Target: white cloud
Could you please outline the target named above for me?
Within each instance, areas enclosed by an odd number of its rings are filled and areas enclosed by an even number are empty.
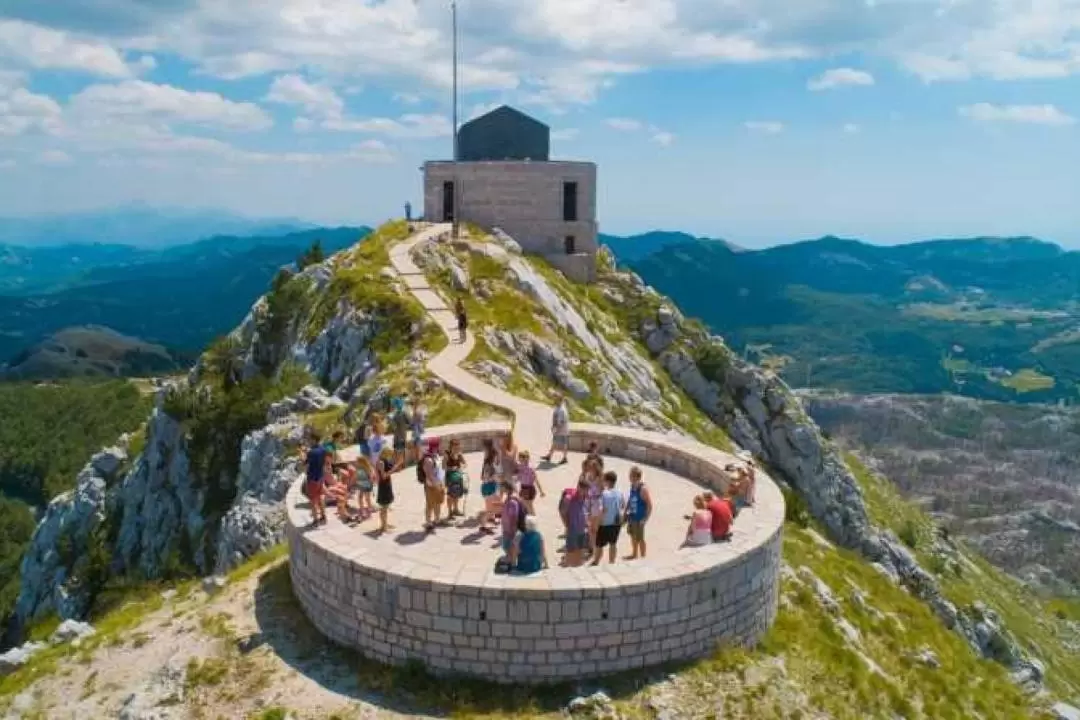
[[[579,130],[576,128],[562,128],[564,129],[556,130],[551,132],[551,139],[557,141],[574,141],[579,135]]]
[[[112,77],[127,77],[132,74],[119,51],[108,44],[90,39],[77,39],[68,33],[14,20],[7,20],[0,17],[0,57],[5,57],[17,63],[41,70],[61,70],[76,71]]]
[[[430,114],[406,114],[397,119],[379,117],[363,119],[326,119],[321,124],[322,128],[335,131],[382,134],[394,137],[411,138],[432,138],[452,135],[451,120],[444,115]]]
[[[812,91],[819,91],[848,86],[873,86],[875,82],[872,75],[864,71],[844,67],[831,69],[808,81],[807,88]]]
[[[746,121],[743,126],[751,132],[770,135],[782,133],[785,127],[783,123],[776,121]]]
[[[1050,126],[1067,126],[1075,123],[1076,119],[1051,104],[1035,105],[996,105],[986,102],[962,107],[957,110],[961,116],[980,122],[1004,122],[1034,124]]]
[[[858,124],[854,123],[847,123],[842,126],[842,131],[847,134],[856,134],[861,132],[861,128]]]
[[[312,84],[297,74],[288,74],[277,77],[272,84],[264,101],[301,107],[307,114],[329,118],[341,118],[345,108],[344,100],[329,86],[324,84]]]
[[[47,165],[64,165],[69,164],[72,160],[71,156],[67,153],[63,151],[54,149],[42,152],[38,157],[38,162]]]
[[[422,100],[421,96],[417,94],[404,92],[398,92],[394,94],[393,99],[397,102],[408,105],[412,105],[419,104]]]
[[[668,147],[675,141],[675,134],[654,128],[651,130],[652,134],[651,140],[662,147]]]
[[[631,132],[640,130],[645,126],[642,122],[638,120],[630,118],[610,118],[605,121],[608,126],[619,131]]]
[[[17,162],[13,159],[8,158],[6,159],[0,159],[0,168],[11,168],[16,166]]]
[[[161,85],[139,80],[131,80],[120,83],[92,85],[75,95],[70,102],[71,112],[89,122],[129,121],[187,123],[233,130],[257,131],[271,127],[273,122],[269,115],[256,104],[232,101],[217,93],[202,91],[190,91],[168,85]]]
[[[43,132],[47,134],[57,134],[62,128],[62,110],[59,104],[50,97],[30,92],[23,85],[24,79],[21,74],[12,72],[0,72],[0,136],[15,136],[34,131]]]

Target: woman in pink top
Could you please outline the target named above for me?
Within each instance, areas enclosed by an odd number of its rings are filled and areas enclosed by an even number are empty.
[[[705,504],[703,497],[698,496],[693,499],[695,511],[690,517],[686,537],[686,544],[690,546],[704,546],[712,543],[712,516]]]
[[[519,488],[520,496],[529,515],[535,515],[534,502],[538,493],[542,497],[546,496],[539,482],[535,469],[530,466],[530,454],[526,449],[518,453],[517,472],[517,481]]]

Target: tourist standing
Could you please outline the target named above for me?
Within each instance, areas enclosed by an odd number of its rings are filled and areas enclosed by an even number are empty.
[[[408,460],[408,438],[411,427],[411,420],[405,408],[404,400],[396,396],[392,401],[393,413],[391,420],[393,439],[393,448],[396,456],[395,463],[404,466]]]
[[[459,335],[459,343],[464,344],[466,341],[468,321],[467,312],[463,299],[459,297],[455,303],[455,314],[457,322],[457,327]]]
[[[524,520],[524,529],[516,535],[510,554],[510,565],[515,573],[524,574],[532,574],[549,567],[544,540],[538,528],[535,516],[527,515]]]
[[[589,492],[589,483],[582,477],[579,482],[575,492],[568,498],[566,506],[566,528],[567,526],[565,564],[570,567],[576,567],[582,565],[585,552],[589,542],[588,522],[586,512],[586,499]]]
[[[498,499],[498,474],[499,452],[492,440],[484,440],[484,455],[481,473],[481,494],[484,504],[478,519],[480,524],[479,531],[485,534],[493,534],[494,530],[489,526],[494,524],[499,514]]]
[[[321,444],[321,439],[318,433],[312,433],[311,440],[312,444],[305,455],[306,473],[305,493],[311,503],[312,517],[312,525],[326,524],[326,519],[323,492],[323,477],[325,462],[328,455],[326,448]]]
[[[394,461],[394,454],[392,449],[388,447],[383,449],[376,465],[377,486],[376,493],[376,502],[379,507],[380,523],[379,533],[384,533],[394,528],[388,522],[389,511],[395,499],[392,483],[392,474],[400,468]]]
[[[465,474],[466,464],[464,456],[461,451],[460,441],[455,439],[450,441],[445,457],[444,465],[446,480],[447,510],[449,518],[460,517],[465,514],[460,507],[462,499],[467,491]]]
[[[433,532],[438,525],[442,524],[442,507],[446,494],[445,480],[442,468],[439,463],[439,440],[434,438],[429,441],[426,452],[418,465],[418,476],[424,486],[425,500],[425,523],[424,528],[428,533]]]
[[[614,471],[607,471],[603,477],[603,490],[600,497],[601,513],[593,556],[592,565],[599,565],[603,552],[604,546],[608,548],[609,565],[616,561],[617,553],[617,545],[620,532],[624,506],[622,495],[615,487],[618,478]]]
[[[358,495],[358,509],[362,519],[370,518],[374,511],[372,494],[373,495],[376,472],[367,455],[361,453],[356,462],[356,483]]]
[[[558,464],[564,464],[568,462],[569,431],[569,413],[565,396],[560,394],[552,416],[552,434],[553,438],[551,447],[546,455],[542,459],[546,462],[551,462],[554,454],[558,451],[562,451],[562,457]]]
[[[427,417],[427,409],[421,398],[417,397],[414,401],[412,406],[411,421],[411,427],[413,450],[417,463],[422,454]]]
[[[631,486],[628,497],[626,513],[627,528],[631,543],[631,554],[626,558],[630,560],[646,557],[645,525],[651,514],[653,508],[651,496],[643,480],[642,470],[637,466],[632,466],[629,475]]]
[[[517,479],[520,490],[520,495],[529,515],[535,514],[534,502],[538,492],[541,497],[546,495],[540,483],[535,469],[530,466],[530,454],[526,449],[518,453],[517,474]]]

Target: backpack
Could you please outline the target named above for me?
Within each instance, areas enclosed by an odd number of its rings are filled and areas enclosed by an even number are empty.
[[[430,455],[425,453],[416,464],[416,473],[419,484],[424,485],[426,482],[426,478],[424,470],[424,461],[428,459]]]

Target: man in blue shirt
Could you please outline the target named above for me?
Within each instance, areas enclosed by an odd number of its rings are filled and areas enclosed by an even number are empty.
[[[311,439],[312,443],[308,450],[305,458],[306,476],[305,493],[310,500],[314,525],[325,524],[326,518],[323,497],[324,488],[323,479],[326,468],[326,463],[329,456],[327,448],[321,443],[321,438],[316,432]]]

